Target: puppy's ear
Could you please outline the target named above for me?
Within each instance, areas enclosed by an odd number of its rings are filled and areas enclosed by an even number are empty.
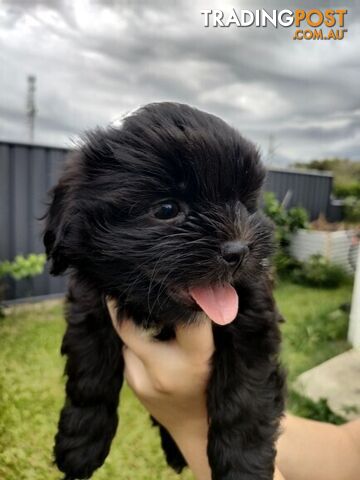
[[[74,230],[73,226],[76,215],[74,196],[73,189],[74,181],[77,177],[79,166],[80,154],[77,152],[70,155],[67,161],[64,174],[60,179],[57,185],[50,191],[51,201],[48,209],[44,217],[45,223],[45,227],[43,235],[43,241],[48,259],[51,263],[50,273],[54,275],[58,275],[65,272],[69,265],[70,261],[71,251],[76,245],[78,241],[74,238]]]
[[[57,185],[52,191],[52,201],[45,217],[46,224],[43,239],[48,260],[51,261],[50,273],[54,275],[58,275],[64,272],[68,266],[68,261],[64,247],[64,240],[66,235],[65,210],[65,187],[61,185]]]

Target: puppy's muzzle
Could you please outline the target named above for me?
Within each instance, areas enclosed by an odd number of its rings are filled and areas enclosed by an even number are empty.
[[[231,270],[234,272],[245,262],[247,257],[249,253],[249,248],[247,244],[241,241],[228,241],[222,244],[221,253],[223,258]]]

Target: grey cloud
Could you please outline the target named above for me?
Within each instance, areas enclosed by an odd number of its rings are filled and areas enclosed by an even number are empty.
[[[9,66],[0,79],[0,107],[0,117],[8,127],[0,130],[0,135],[15,138],[26,135],[24,122],[25,82],[27,73],[36,73],[38,80],[37,100],[39,111],[36,129],[37,138],[43,143],[65,143],[68,137],[99,124],[103,124],[140,104],[166,99],[186,102],[219,115],[259,143],[265,153],[270,134],[275,134],[278,145],[277,160],[282,161],[338,154],[340,140],[346,141],[349,155],[359,157],[359,124],[352,113],[359,107],[358,80],[360,65],[358,53],[360,39],[359,6],[346,2],[350,11],[347,19],[348,39],[341,42],[296,42],[292,40],[292,29],[230,29],[204,28],[200,8],[237,7],[236,2],[203,2],[155,0],[151,2],[127,0],[92,1],[85,14],[98,13],[87,22],[78,16],[74,2],[57,0],[5,0],[7,13],[0,27],[0,38],[3,44],[2,61]],[[298,2],[271,2],[271,8],[298,8]],[[242,8],[269,8],[266,2],[242,2]],[[329,117],[337,113],[341,114],[342,122],[329,127]],[[336,6],[335,1],[317,1],[317,8]],[[41,12],[50,10],[56,14],[59,21],[49,20]],[[24,27],[24,16],[34,20],[32,26]],[[306,0],[301,8],[314,8],[313,2]],[[10,112],[16,112],[18,125]],[[315,127],[305,127],[311,120]]]

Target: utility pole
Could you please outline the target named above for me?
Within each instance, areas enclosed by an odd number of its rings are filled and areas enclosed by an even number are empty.
[[[35,102],[36,78],[36,76],[32,75],[28,75],[27,80],[27,94],[26,111],[28,130],[28,134],[30,143],[34,143],[35,123],[35,117],[37,112]]]
[[[274,157],[275,151],[275,138],[273,134],[270,134],[269,137],[269,141],[267,159],[267,163],[270,164],[271,164]]]

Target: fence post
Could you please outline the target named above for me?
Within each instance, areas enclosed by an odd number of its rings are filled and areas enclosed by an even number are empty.
[[[360,247],[358,250],[357,262],[354,283],[352,301],[348,334],[348,339],[354,348],[360,348]]]

